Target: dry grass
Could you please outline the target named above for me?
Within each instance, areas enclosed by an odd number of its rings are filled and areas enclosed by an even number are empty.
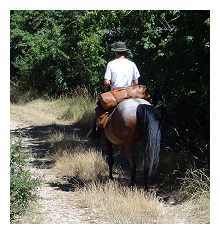
[[[50,158],[53,158],[56,162],[53,170],[58,178],[69,177],[74,177],[84,182],[84,187],[80,187],[75,191],[81,199],[82,206],[88,207],[93,210],[97,210],[98,214],[103,214],[103,222],[112,223],[167,223],[166,215],[166,211],[163,203],[157,198],[155,193],[146,193],[142,190],[135,188],[133,190],[127,186],[122,186],[122,184],[116,181],[99,182],[105,177],[108,176],[108,166],[101,153],[101,152],[91,148],[86,148],[79,137],[61,132],[54,132],[50,134],[46,140],[51,143],[56,144],[52,147],[56,150],[50,151]],[[73,143],[78,141],[78,144]]]
[[[20,105],[14,105],[12,103],[10,107],[11,111],[11,118],[15,119],[13,120],[18,120],[28,125],[32,125],[37,126],[54,124],[57,123],[57,119],[55,115],[54,114],[46,113],[40,110],[34,109],[29,106],[25,105],[26,106]],[[43,102],[41,104],[43,107]]]
[[[146,193],[145,191],[136,188],[132,189],[127,186],[117,181],[112,181],[100,182],[102,178],[108,176],[108,167],[106,162],[103,158],[101,152],[90,148],[86,148],[84,144],[80,145],[81,139],[74,135],[70,135],[59,132],[55,132],[49,136],[48,141],[59,143],[55,148],[56,149],[50,156],[57,161],[53,169],[59,178],[68,176],[71,177],[73,176],[85,183],[84,187],[80,187],[75,191],[81,199],[82,206],[95,210],[101,217],[103,223],[126,224],[136,224],[149,223],[153,224],[176,223],[209,223],[209,199],[210,201],[207,184],[202,176],[195,171],[186,174],[183,185],[196,188],[200,188],[195,197],[191,197],[197,193],[192,193],[184,203],[173,206],[163,202],[156,194],[156,192]],[[79,143],[64,146],[60,143],[70,141]],[[189,188],[179,192],[178,197],[181,197],[182,191],[190,193]],[[123,174],[119,172],[121,176]]]
[[[48,141],[57,143],[73,141],[72,144],[66,146],[59,144],[54,148],[56,149],[50,156],[57,161],[53,169],[59,178],[68,176],[75,177],[80,180],[84,181],[84,187],[80,187],[75,191],[81,199],[82,206],[87,207],[94,211],[94,209],[101,218],[103,223],[126,224],[153,224],[196,223],[210,223],[210,218],[209,203],[210,199],[209,194],[209,187],[207,181],[208,177],[203,174],[199,171],[195,171],[187,172],[182,185],[186,189],[181,189],[176,196],[182,199],[183,193],[188,193],[187,199],[183,203],[174,206],[164,202],[157,196],[155,191],[148,193],[141,189],[136,188],[132,189],[122,183],[115,181],[111,181],[101,182],[103,177],[108,176],[108,166],[102,155],[99,151],[90,148],[86,148],[84,144],[78,144],[83,141],[76,136],[66,134],[59,132],[55,132],[49,136]],[[124,174],[119,172],[121,176]],[[76,145],[73,142],[78,142]]]
[[[130,188],[126,186],[122,186],[118,181],[110,181],[103,183],[95,181],[84,187],[77,190],[76,193],[80,194],[81,200],[85,207],[95,210],[98,214],[102,214],[103,223],[105,222],[113,224],[185,224],[199,224],[210,223],[209,213],[207,212],[207,208],[203,209],[204,201],[199,198],[199,200],[190,200],[178,205],[170,205],[164,202],[158,197],[154,191],[147,193],[143,190],[135,188]],[[204,198],[207,199],[206,195]]]
[[[199,223],[209,223],[210,210],[209,179],[205,174],[198,171],[188,171],[186,175],[182,180],[182,187],[177,195],[180,200],[184,198],[185,202],[181,204],[173,206],[163,202],[157,197],[155,192],[150,193],[146,193],[142,190],[135,188],[133,190],[116,181],[100,182],[100,178],[108,176],[108,167],[106,161],[103,157],[101,152],[96,150],[85,145],[85,140],[81,139],[76,135],[54,130],[42,140],[51,144],[48,156],[56,161],[52,169],[56,174],[58,178],[66,177],[74,177],[85,182],[85,187],[80,187],[75,191],[79,196],[83,205],[92,209],[97,210],[98,214],[103,214],[103,223]],[[35,100],[26,104],[15,105],[11,105],[11,115],[13,119],[25,122],[27,124],[35,126],[57,124],[66,124],[80,121],[85,125],[91,125],[93,113],[94,113],[95,103],[94,99],[77,95],[70,98],[64,97],[48,101],[40,100],[42,99]]]
[[[87,149],[80,147],[78,147],[71,151],[59,151],[54,155],[57,159],[56,158],[56,163],[54,169],[59,177],[69,176],[70,177],[74,176],[75,177],[80,180],[85,181],[90,181],[90,180],[94,181],[103,177],[107,175],[108,168],[107,164],[103,158],[101,153],[92,149],[85,150]]]
[[[84,97],[79,95],[77,95],[70,97],[61,97],[57,99],[47,100],[40,99],[34,100],[28,103],[19,104],[11,104],[10,108],[11,110],[11,115],[14,119],[18,119],[22,121],[27,124],[36,126],[45,125],[55,124],[59,124],[61,120],[66,123],[71,122],[80,122],[87,126],[91,125],[93,120],[95,105],[95,99],[88,96]]]
[[[182,196],[182,200],[185,198],[191,197],[192,199],[197,197],[204,193],[209,193],[210,191],[210,180],[209,176],[207,176],[208,171],[199,169],[194,170],[190,170],[188,169],[185,174],[184,178],[182,178],[180,179],[182,183],[181,188],[178,194]],[[193,197],[192,195],[193,193]]]
[[[190,211],[189,211],[192,217],[199,223],[209,223],[210,221],[210,177],[206,174],[209,173],[205,170],[197,169],[195,170],[187,170],[185,174],[185,177],[180,179],[182,181],[180,190],[178,192],[178,199],[185,200],[186,200],[185,204],[184,205],[188,207],[190,207]]]
[[[53,169],[59,177],[75,177],[83,181],[88,181],[92,180],[92,181],[96,180],[107,174],[108,170],[108,166],[106,162],[103,157],[101,152],[93,149],[94,148],[87,148],[84,144],[83,140],[80,139],[77,135],[73,134],[69,134],[62,132],[55,131],[50,134],[45,140],[51,143],[52,146],[49,152],[49,157],[55,160],[55,165]]]
[[[165,211],[162,201],[161,203],[154,193],[146,193],[142,190],[132,189],[126,186],[121,186],[118,182],[114,181],[109,181],[105,183],[95,182],[91,183],[87,186],[78,190],[78,193],[80,193],[82,202],[88,207],[92,209],[98,210],[98,213],[102,213],[104,217],[104,221],[108,223],[120,224],[124,224],[161,223],[167,223],[167,220],[165,220]]]

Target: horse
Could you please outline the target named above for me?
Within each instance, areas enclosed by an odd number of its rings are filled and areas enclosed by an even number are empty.
[[[151,175],[154,165],[156,169],[159,162],[159,156],[161,136],[161,126],[160,124],[161,116],[158,110],[147,101],[143,99],[135,98],[131,99],[127,99],[119,103],[110,115],[107,123],[104,129],[104,132],[106,140],[106,144],[108,155],[109,177],[111,179],[113,179],[112,172],[112,168],[114,164],[112,145],[123,145],[125,150],[125,154],[131,171],[131,186],[134,186],[135,182],[136,172],[136,165],[134,151],[135,146],[137,142],[142,141],[145,149],[144,156],[144,184],[145,190],[148,190],[148,177]],[[92,134],[93,139],[99,139],[101,130],[100,128],[97,129],[93,128]]]

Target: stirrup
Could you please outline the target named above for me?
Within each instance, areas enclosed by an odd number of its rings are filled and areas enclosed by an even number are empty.
[[[93,129],[92,129],[88,132],[87,136],[97,147],[101,139],[101,137],[99,138],[95,138],[92,133],[93,133]]]
[[[90,138],[92,133],[92,128],[87,134],[87,138]]]

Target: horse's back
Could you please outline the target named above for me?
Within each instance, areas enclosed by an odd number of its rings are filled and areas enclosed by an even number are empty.
[[[143,104],[150,105],[150,103],[143,99],[136,98],[132,99],[129,99],[125,100],[119,104],[116,108],[117,116],[121,116],[126,125],[129,125],[130,122],[132,122],[136,123],[136,112],[138,105]]]
[[[131,110],[135,109],[135,113],[136,113],[136,109],[138,105],[143,104],[149,105],[151,104],[147,101],[143,99],[138,98],[135,98],[131,99],[127,99],[118,104],[119,105],[115,108],[120,112],[125,111],[131,112]]]

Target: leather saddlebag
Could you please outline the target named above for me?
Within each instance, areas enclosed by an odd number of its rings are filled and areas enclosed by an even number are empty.
[[[133,85],[126,87],[116,88],[108,92],[102,93],[100,96],[100,102],[103,108],[107,111],[113,109],[117,104],[126,99],[133,98],[142,98],[147,99],[149,96],[150,95],[146,93],[146,87],[143,85]]]
[[[105,126],[108,120],[109,112],[104,110],[102,107],[96,107],[95,111],[96,113],[96,127],[97,125],[96,130],[98,127],[105,128]]]

